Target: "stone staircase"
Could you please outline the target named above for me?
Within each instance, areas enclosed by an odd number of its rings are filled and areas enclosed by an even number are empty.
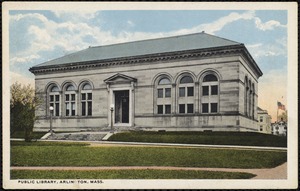
[[[86,132],[82,132],[78,133],[55,133],[51,135],[44,139],[49,140],[66,140],[83,141],[100,141],[106,136],[108,132],[102,132],[104,133],[98,132],[100,133]]]

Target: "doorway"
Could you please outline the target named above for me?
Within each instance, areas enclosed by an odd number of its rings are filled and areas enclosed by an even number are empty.
[[[129,123],[129,90],[124,90],[120,91],[114,91],[115,103],[115,123]]]

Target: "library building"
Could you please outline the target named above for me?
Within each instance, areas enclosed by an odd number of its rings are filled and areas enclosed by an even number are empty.
[[[116,130],[151,130],[156,131],[160,130],[171,131],[258,131],[257,119],[258,79],[262,74],[260,69],[246,48],[244,44],[202,32],[192,34],[92,47],[34,66],[30,70],[35,76],[35,86],[37,90],[37,95],[42,101],[36,111],[37,118],[34,131],[49,131],[50,117],[54,131],[83,131],[87,130],[100,131],[112,128]]]

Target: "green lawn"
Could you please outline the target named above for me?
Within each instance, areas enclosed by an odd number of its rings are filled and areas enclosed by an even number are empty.
[[[86,146],[90,145],[89,143],[79,142],[60,142],[56,141],[52,142],[48,141],[28,142],[20,141],[11,141],[11,145],[12,147],[19,146],[28,146],[32,147],[37,146],[39,147],[44,146],[48,147],[50,146],[54,146],[59,148],[61,145],[61,147],[65,147],[76,146],[74,147]]]
[[[199,171],[171,170],[118,170],[84,171],[76,171],[70,170],[64,171],[52,170],[46,171],[48,170],[11,170],[11,179],[64,179],[117,179],[249,179],[255,176],[255,175],[249,173],[229,172],[221,172],[203,171]]]
[[[164,143],[174,143],[197,144],[224,145],[230,145],[253,146],[262,146],[283,147],[287,147],[287,138],[282,136],[278,136],[266,134],[249,132],[152,132],[144,131],[136,132],[133,131],[120,133],[115,134],[109,138],[109,141],[139,142]]]
[[[14,138],[19,138],[24,139],[24,131],[17,131],[15,132],[9,137]],[[47,132],[33,132],[32,134],[32,138],[35,139],[39,139],[44,136]]]
[[[287,161],[287,153],[280,151],[263,151],[249,150],[227,149],[190,148],[170,147],[149,147],[125,146],[119,147],[115,146],[97,147],[88,147],[83,144],[71,143],[39,142],[23,143],[25,142],[14,142],[13,140],[11,150],[11,166],[167,166],[190,167],[209,167],[232,168],[269,168],[277,166]]]

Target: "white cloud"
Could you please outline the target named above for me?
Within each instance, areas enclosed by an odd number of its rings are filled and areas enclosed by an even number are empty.
[[[202,29],[208,33],[214,34],[215,32],[219,31],[225,26],[233,22],[240,20],[249,20],[253,18],[255,13],[252,11],[247,11],[246,13],[240,14],[235,12],[231,13],[228,15],[219,19],[212,23],[206,24],[204,24],[200,27],[204,28]]]
[[[29,13],[25,14],[22,14],[10,15],[9,20],[9,22],[11,22],[18,21],[16,22],[26,19],[33,19],[37,20],[36,19],[41,21],[44,22],[48,21],[48,20],[44,15],[37,13]]]
[[[246,45],[247,48],[250,52],[252,56],[256,59],[261,57],[280,56],[286,56],[287,54],[286,44],[283,39],[281,39],[277,41],[273,44],[264,44],[260,43],[254,44]]]
[[[251,44],[245,46],[248,48],[255,48],[260,47],[264,44],[260,43],[255,43],[257,44]]]
[[[10,59],[10,61],[11,65],[15,65],[21,63],[28,63],[40,58],[40,56],[38,55],[29,55],[31,56],[19,57],[14,57]]]
[[[268,21],[264,23],[262,22],[260,18],[256,17],[253,19],[255,19],[255,23],[257,28],[264,31],[268,30],[272,30],[276,27],[286,27],[285,25],[281,25],[280,22],[273,20]]]
[[[34,37],[35,37],[37,41],[43,41],[45,44],[48,43],[51,39],[50,33],[49,35],[46,29],[42,29],[36,26],[31,25],[30,27],[29,25],[28,32],[28,33],[34,35]]]
[[[68,20],[77,21],[90,19],[95,17],[96,12],[91,10],[75,10],[77,11],[69,10],[68,11],[62,10],[51,10],[55,15],[57,17],[63,20]]]

